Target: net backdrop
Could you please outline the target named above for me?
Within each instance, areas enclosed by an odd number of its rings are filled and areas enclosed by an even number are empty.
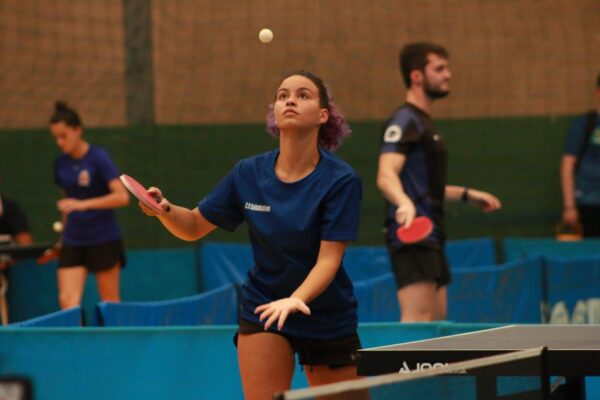
[[[311,69],[326,80],[350,120],[378,120],[388,115],[403,96],[403,87],[397,65],[398,49],[405,43],[418,40],[434,41],[447,47],[451,54],[453,76],[452,89],[455,95],[440,104],[435,113],[441,118],[571,114],[593,105],[593,87],[600,63],[600,33],[597,22],[600,18],[600,8],[595,0],[550,0],[543,3],[532,0],[456,0],[436,1],[292,0],[286,1],[152,0],[77,0],[2,0],[0,14],[0,128],[44,127],[55,98],[67,99],[81,111],[87,126],[121,126],[130,123],[184,124],[243,123],[262,121],[282,73],[300,68]],[[275,33],[271,44],[261,44],[257,33],[266,26]]]

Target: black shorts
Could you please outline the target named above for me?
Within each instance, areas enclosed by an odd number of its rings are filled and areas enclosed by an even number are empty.
[[[580,218],[581,223],[583,227],[583,231],[584,237],[588,238],[593,237],[600,237],[600,206],[595,206],[579,205],[577,206]]]
[[[89,272],[95,272],[112,268],[116,264],[120,262],[121,269],[125,264],[125,254],[122,240],[117,240],[98,245],[84,246],[71,246],[63,245],[60,254],[58,264],[58,268],[66,268],[80,266],[85,266]]]
[[[330,369],[334,369],[356,364],[355,357],[357,350],[361,349],[360,339],[356,333],[349,336],[331,339],[318,339],[297,337],[274,331],[269,331],[269,333],[277,334],[287,339],[295,353],[298,353],[299,365],[308,366],[327,365]],[[234,337],[234,342],[237,347],[238,333],[246,334],[263,333],[266,332],[262,326],[242,318],[240,318],[238,331]]]
[[[405,286],[419,282],[435,282],[440,287],[448,285],[451,280],[451,276],[449,267],[446,256],[442,250],[426,246],[414,245],[409,246],[404,246],[390,251],[390,258],[398,289],[400,289]]]

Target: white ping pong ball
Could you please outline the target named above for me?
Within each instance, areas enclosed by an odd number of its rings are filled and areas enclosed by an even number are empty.
[[[272,41],[274,36],[272,31],[266,27],[259,32],[259,40],[263,43],[268,43]]]
[[[55,221],[52,226],[54,232],[58,233],[62,232],[63,228],[63,226],[62,222],[58,221]]]

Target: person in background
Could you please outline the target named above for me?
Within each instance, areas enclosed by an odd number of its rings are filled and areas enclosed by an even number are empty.
[[[3,193],[0,193],[0,244],[6,244],[29,245],[33,243],[33,238],[30,232],[26,215],[18,203],[5,196]],[[7,325],[9,320],[8,309],[8,305],[6,301],[6,295],[8,288],[8,280],[4,271],[7,268],[13,263],[11,257],[0,255],[0,318],[3,325]]]
[[[57,272],[60,308],[65,309],[80,305],[88,272],[95,274],[101,301],[120,302],[120,270],[125,264],[124,246],[114,209],[129,204],[129,194],[119,179],[120,173],[107,151],[86,141],[83,136],[83,125],[77,112],[61,101],[55,103],[54,111],[50,118],[50,131],[62,153],[54,162],[55,183],[62,189],[64,197],[57,201],[57,208],[61,212],[64,227]]]
[[[595,89],[596,107],[574,121],[571,125],[566,138],[560,169],[563,204],[562,222],[567,225],[577,226],[581,224],[584,237],[600,237],[600,120],[599,116],[600,110],[600,74],[597,75]]]
[[[450,75],[448,52],[441,46],[430,43],[413,43],[405,46],[400,53],[400,67],[407,90],[406,103],[396,110],[383,125],[377,176],[377,185],[386,200],[386,215],[384,230],[389,254],[398,289],[397,294],[401,312],[401,321],[406,322],[442,320],[446,318],[447,306],[447,287],[451,279],[450,272],[444,249],[446,237],[444,226],[444,201],[463,201],[489,212],[501,208],[500,200],[489,193],[466,187],[446,184],[447,166],[447,151],[442,137],[434,125],[431,116],[433,102],[448,96]],[[434,223],[433,231],[425,241],[416,244],[406,245],[400,242],[396,236],[398,226],[409,227],[416,216],[426,216]]]

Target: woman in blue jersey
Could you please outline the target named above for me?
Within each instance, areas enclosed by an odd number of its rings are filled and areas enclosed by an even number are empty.
[[[57,202],[57,206],[62,215],[64,228],[57,275],[60,307],[64,309],[80,305],[88,272],[95,273],[100,297],[103,301],[120,301],[119,286],[120,270],[124,265],[124,249],[120,231],[115,217],[114,208],[125,206],[129,203],[129,195],[119,179],[119,171],[105,150],[89,143],[83,139],[83,127],[78,113],[63,102],[57,102],[50,120],[50,130],[62,154],[56,160],[54,166],[55,182],[62,189],[64,197]]]
[[[348,241],[356,240],[362,184],[352,168],[328,150],[335,150],[350,131],[339,111],[332,102],[321,79],[303,70],[289,75],[281,82],[268,118],[268,131],[280,138],[278,149],[243,160],[192,210],[170,204],[156,187],[148,191],[157,197],[165,211],[157,214],[142,204],[139,205],[146,214],[157,217],[169,231],[179,238],[190,241],[200,239],[218,227],[231,231],[246,220],[255,264],[242,288],[242,306],[239,330],[236,336],[240,369],[246,399],[270,398],[274,392],[288,390],[295,366],[294,353],[298,354],[310,384],[317,385],[355,378],[357,374],[352,356],[361,345],[357,334],[357,307],[352,285],[341,264]]]

